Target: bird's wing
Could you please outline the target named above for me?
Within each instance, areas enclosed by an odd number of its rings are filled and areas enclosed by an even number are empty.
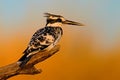
[[[39,50],[44,50],[45,49],[53,43],[55,42],[56,38],[55,37],[57,36],[52,35],[55,34],[55,30],[54,30],[51,28],[45,28],[47,27],[40,29],[39,30],[35,32],[30,41],[27,48],[23,53],[26,54],[30,54],[28,56],[35,53],[41,51]],[[52,32],[53,34],[50,33]]]

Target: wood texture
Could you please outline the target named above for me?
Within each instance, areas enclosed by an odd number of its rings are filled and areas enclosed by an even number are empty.
[[[33,56],[32,57],[24,67],[22,68],[19,67],[20,63],[16,62],[13,63],[2,67],[0,67],[0,80],[6,80],[11,77],[14,76],[22,74],[33,75],[34,74],[38,74],[42,72],[42,70],[41,69],[37,69],[33,66],[36,64],[42,61],[43,61],[48,58],[54,54],[59,51],[60,47],[60,45],[55,46],[52,50],[48,51],[42,51],[38,53]]]

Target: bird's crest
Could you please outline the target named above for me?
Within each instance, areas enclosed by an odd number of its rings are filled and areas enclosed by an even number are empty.
[[[46,15],[43,17],[51,17],[49,16],[58,17],[63,17],[61,15],[57,15],[49,13],[43,13]]]

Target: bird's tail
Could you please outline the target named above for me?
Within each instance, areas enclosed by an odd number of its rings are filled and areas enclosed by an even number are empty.
[[[17,61],[20,62],[20,66],[19,64],[20,67],[24,67],[27,62],[29,61],[32,56],[27,57],[27,54],[25,54]]]
[[[27,55],[28,54],[24,54],[18,61],[22,62],[23,61],[26,59]]]

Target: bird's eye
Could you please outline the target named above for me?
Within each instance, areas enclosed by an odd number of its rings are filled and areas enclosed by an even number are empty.
[[[55,21],[60,22],[61,22],[63,21],[59,18]]]

